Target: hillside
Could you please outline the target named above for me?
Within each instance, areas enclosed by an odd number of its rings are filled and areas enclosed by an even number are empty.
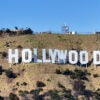
[[[37,34],[33,35],[29,35],[13,36],[1,37],[0,40],[0,65],[2,66],[2,70],[3,70],[0,75],[0,96],[3,97],[9,97],[9,94],[12,93],[16,94],[20,100],[41,100],[43,99],[31,99],[33,95],[32,92],[33,94],[32,90],[42,89],[39,93],[39,95],[45,96],[43,100],[53,100],[54,99],[50,99],[49,96],[48,91],[52,91],[51,90],[54,92],[49,92],[54,96],[60,96],[59,99],[55,98],[54,100],[75,100],[73,99],[64,99],[65,97],[63,99],[62,89],[64,88],[67,92],[67,90],[71,90],[71,94],[73,94],[73,92],[75,92],[73,88],[73,82],[76,78],[71,77],[73,74],[68,75],[68,70],[74,73],[74,72],[76,68],[80,71],[80,70],[84,73],[85,73],[87,69],[86,78],[89,80],[82,79],[86,87],[85,89],[89,91],[96,92],[100,87],[100,67],[99,65],[96,69],[92,63],[88,68],[84,67],[81,67],[77,65],[72,65],[68,64],[64,65],[62,64],[40,63],[36,63],[24,64],[20,63],[16,65],[15,64],[13,65],[8,64],[7,56],[4,56],[3,54],[8,52],[9,47],[10,48],[14,49],[17,48],[21,49],[22,48],[31,48],[29,49],[37,48],[39,49],[38,54],[39,52],[39,56],[41,59],[41,49],[43,48],[50,49],[48,48],[56,49],[60,49],[73,50],[71,49],[80,50],[86,50],[88,51],[90,56],[90,61],[92,58],[92,51],[96,50],[100,50],[100,36],[98,35],[79,35],[51,34]],[[16,78],[14,77],[7,77],[7,75],[10,76],[7,73],[8,69],[9,70],[16,74]],[[38,86],[37,83],[38,82],[39,82],[43,85],[42,86]],[[58,84],[62,85],[63,88],[59,87],[59,85]],[[82,93],[81,97],[85,98]],[[58,91],[56,94],[55,90]],[[81,100],[86,100],[84,99],[78,99]],[[95,100],[100,100],[98,99],[92,99]],[[26,98],[31,98],[29,99],[24,99]],[[92,97],[90,94],[89,97]],[[65,74],[63,72],[67,73],[67,74]],[[67,70],[67,72],[65,72],[66,70]],[[22,91],[27,91],[25,92]]]

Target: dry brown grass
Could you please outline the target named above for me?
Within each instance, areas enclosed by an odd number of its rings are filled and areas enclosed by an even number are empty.
[[[59,91],[58,82],[59,82],[63,84],[67,89],[72,89],[71,81],[72,83],[72,81],[69,76],[59,75],[58,75],[55,73],[56,69],[64,70],[68,68],[68,69],[73,70],[77,67],[77,68],[81,68],[77,66],[68,65],[64,65],[50,64],[31,63],[29,64],[24,64],[26,65],[20,64],[19,64],[15,66],[13,64],[12,68],[15,73],[19,73],[22,69],[25,69],[25,73],[24,71],[23,74],[19,76],[10,83],[7,83],[7,81],[6,77],[4,73],[0,77],[0,91],[1,89],[0,95],[4,96],[8,96],[10,92],[11,92],[13,88],[17,88],[17,91],[14,92],[18,94],[19,89],[20,90],[27,90],[29,91],[36,88],[36,81],[43,81],[46,85],[46,87],[44,87],[44,92],[48,90],[54,89],[58,89]],[[43,48],[50,49],[48,48],[56,49],[54,48],[63,49],[68,49],[66,50],[75,49],[81,49],[86,50],[90,52],[90,59],[92,56],[91,51],[98,49],[100,49],[99,43],[100,45],[100,40],[96,41],[96,35],[66,35],[48,34],[39,34],[35,35],[31,35],[17,36],[4,38],[0,38],[0,52],[4,52],[3,51],[7,52],[9,48],[15,48],[19,45],[20,45],[24,48],[36,48],[40,49]],[[100,88],[100,77],[96,78],[92,77],[94,76],[92,75],[97,73],[100,74],[100,67],[96,67],[98,68],[96,69],[92,66],[86,69],[91,73],[91,76],[88,77],[90,81],[89,82],[85,82],[86,86],[86,88],[91,90],[95,90],[98,88]],[[1,59],[0,57],[0,63],[3,67],[4,69],[8,69],[9,67],[8,61],[5,59]],[[21,86],[23,85],[16,86],[16,83],[19,82],[20,84],[24,82],[26,82],[29,84],[26,86]],[[6,42],[8,42],[10,46],[8,47],[5,46]],[[85,69],[83,68],[82,68],[83,70]]]

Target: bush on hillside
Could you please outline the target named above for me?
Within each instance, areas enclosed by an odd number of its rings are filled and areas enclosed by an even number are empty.
[[[2,58],[3,58],[7,57],[7,53],[6,52],[2,52]]]
[[[24,82],[20,85],[25,86],[27,86],[27,84],[28,83]]]
[[[97,74],[93,74],[94,79],[95,78],[99,77],[99,75]]]
[[[19,99],[16,94],[12,93],[9,94],[9,99],[12,100],[19,100]],[[1,99],[0,98],[0,100],[1,100]]]
[[[62,72],[58,69],[56,69],[56,74],[62,74]]]
[[[20,45],[17,46],[18,49],[22,49],[23,47]]]
[[[86,78],[87,72],[85,71],[83,71],[79,69],[75,68],[75,69],[71,76],[69,76],[73,79],[77,79],[88,80],[87,76]]]
[[[2,75],[3,70],[1,65],[0,67],[0,75]]]
[[[16,78],[18,76],[14,73],[13,72],[13,71],[9,69],[5,71],[7,77],[10,78]]]
[[[64,72],[63,70],[63,75],[72,75],[74,73],[68,69],[67,68]]]
[[[42,81],[37,81],[36,86],[39,87],[45,87],[46,86],[45,83],[41,82]]]

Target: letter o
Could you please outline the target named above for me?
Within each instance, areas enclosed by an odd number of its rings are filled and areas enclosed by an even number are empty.
[[[69,63],[74,64],[76,64],[78,61],[78,55],[77,51],[73,50],[72,50],[70,51],[69,52]],[[74,54],[74,58],[73,60],[73,56]]]

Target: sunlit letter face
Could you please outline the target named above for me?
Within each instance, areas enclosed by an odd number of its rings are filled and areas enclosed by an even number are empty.
[[[88,62],[88,52],[86,51],[80,51],[80,63],[83,64],[87,64]]]
[[[8,52],[8,61],[9,63],[13,63],[13,57],[15,59],[14,63],[18,63],[18,49],[15,49],[13,54],[12,51],[13,53],[12,49],[9,49]]]
[[[31,49],[23,49],[22,52],[22,62],[26,63],[30,63],[32,61],[32,57],[34,57],[34,61],[32,62],[43,63],[51,63],[49,62],[54,63],[56,63],[57,60],[57,63],[62,64],[60,63],[65,64],[66,64],[67,60],[67,56],[68,56],[68,60],[70,64],[77,64],[79,60],[80,64],[85,65],[83,64],[88,64],[89,60],[89,56],[87,51],[80,51],[79,55],[78,52],[75,50],[70,50],[68,54],[67,51],[68,50],[63,50],[53,49],[55,50],[49,49],[49,57],[47,60],[47,54],[46,49],[42,49],[42,59],[38,59],[37,48],[34,48],[33,51],[33,53],[32,53]],[[18,49],[13,49],[15,50],[9,49],[8,52],[8,63],[18,63],[19,57],[19,53]],[[100,63],[100,51],[93,51],[93,64],[95,65],[99,65]],[[34,52],[34,55],[31,54],[33,54]]]
[[[23,49],[22,52],[22,62],[27,63],[31,62],[32,60],[32,51],[29,49]],[[27,55],[27,60],[26,57],[26,53]]]
[[[69,52],[69,62],[72,64],[77,64],[78,60],[78,55],[77,51],[73,50],[72,50],[70,51]]]
[[[94,60],[93,58],[93,62],[95,65],[99,65],[100,63],[100,51],[95,51],[93,52],[93,56]]]

